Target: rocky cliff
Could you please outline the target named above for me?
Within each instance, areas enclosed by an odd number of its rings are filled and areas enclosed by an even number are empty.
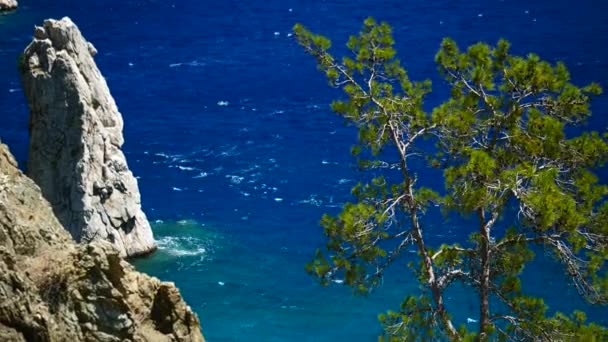
[[[204,342],[197,317],[184,302],[174,285],[136,272],[108,242],[100,240],[85,244],[76,245],[55,217],[49,203],[44,199],[38,186],[19,171],[15,161],[5,145],[0,143],[0,341],[100,341],[104,342],[133,341],[185,341]]]
[[[68,17],[60,20],[46,20],[42,27],[35,27],[33,41],[25,50],[19,66],[24,90],[30,109],[30,141],[27,173],[40,187],[44,196],[51,204],[58,219],[77,241],[105,240],[111,242],[122,256],[134,256],[147,253],[155,249],[151,228],[141,207],[137,181],[129,169],[121,148],[124,142],[122,133],[123,119],[93,58],[96,52],[92,44],[86,41],[77,27]]]
[[[18,6],[18,4],[16,0],[0,0],[0,12],[3,11],[7,11],[16,9]]]

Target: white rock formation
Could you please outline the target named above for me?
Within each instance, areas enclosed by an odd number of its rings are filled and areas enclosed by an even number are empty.
[[[18,6],[18,4],[16,0],[0,0],[0,11],[6,11],[16,9]]]
[[[76,25],[67,17],[60,20],[45,20],[43,27],[35,27],[34,39],[26,49],[19,65],[25,93],[30,107],[30,141],[27,173],[39,186],[63,225],[77,241],[108,240],[115,246],[122,256],[134,256],[154,251],[155,245],[150,226],[142,210],[137,182],[130,170],[121,149],[123,142],[123,121],[104,79],[94,61],[95,47],[84,39]]]

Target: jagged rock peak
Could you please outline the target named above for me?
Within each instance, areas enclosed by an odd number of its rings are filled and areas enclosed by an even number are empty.
[[[33,40],[25,50],[19,65],[24,91],[30,107],[30,140],[27,173],[40,187],[44,196],[51,204],[58,219],[77,241],[109,240],[122,256],[134,256],[151,252],[156,248],[149,223],[141,208],[140,197],[137,181],[129,169],[121,148],[123,144],[123,119],[93,58],[97,52],[91,43],[86,41],[77,27],[68,17],[58,20],[47,19],[41,27],[35,27]]]
[[[3,11],[7,11],[16,9],[18,6],[18,2],[15,0],[0,0],[0,12]]]
[[[132,341],[167,342],[204,342],[198,318],[183,300],[178,290],[172,283],[164,282],[135,271],[110,243],[101,240],[79,245],[75,244],[54,215],[49,203],[43,197],[39,188],[33,181],[22,174],[7,147],[0,142],[0,341],[13,342],[37,341],[42,342],[85,341],[113,342]]]

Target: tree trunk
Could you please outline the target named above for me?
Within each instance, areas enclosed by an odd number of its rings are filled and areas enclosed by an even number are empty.
[[[479,332],[479,341],[485,341],[488,339],[487,330],[490,323],[489,320],[489,293],[490,271],[490,254],[489,248],[490,240],[490,222],[486,223],[484,209],[478,209],[478,214],[480,223],[480,233],[481,237],[480,242],[481,271],[480,286],[479,290],[480,296],[480,309]]]
[[[417,212],[418,208],[414,199],[414,193],[412,187],[412,180],[408,172],[406,157],[406,152],[400,142],[395,130],[391,124],[390,129],[393,142],[397,148],[400,155],[400,162],[401,172],[405,183],[407,194],[402,201],[403,204],[410,214],[412,227],[411,230],[421,256],[423,263],[424,269],[427,274],[428,278],[427,284],[431,291],[433,300],[435,304],[435,310],[448,336],[451,341],[461,341],[460,335],[453,325],[447,311],[444,306],[442,289],[440,287],[434,272],[433,263],[432,259],[428,252],[422,235],[422,231],[417,216]]]
[[[426,248],[417,216],[417,208],[414,199],[414,195],[410,178],[406,175],[406,184],[408,195],[406,198],[406,202],[410,213],[412,225],[412,233],[423,261],[424,268],[427,274],[428,278],[427,282],[432,294],[432,297],[436,307],[436,311],[445,329],[447,334],[451,341],[460,341],[460,336],[452,323],[448,313],[444,306],[442,289],[440,287],[434,271],[432,259]],[[403,163],[402,167],[406,167],[405,163]],[[407,171],[403,173],[407,175]]]
[[[428,279],[427,283],[431,290],[433,300],[435,304],[437,313],[451,341],[460,341],[460,336],[452,323],[447,311],[444,306],[442,289],[440,288],[433,269],[432,260],[426,248],[418,221],[416,213],[411,213],[412,227],[412,232],[418,248],[423,259],[424,268],[427,273]]]

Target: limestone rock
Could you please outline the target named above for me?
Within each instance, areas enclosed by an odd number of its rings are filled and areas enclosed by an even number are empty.
[[[108,342],[131,341],[165,341],[204,342],[197,317],[186,304],[173,284],[136,272],[110,243],[100,240],[84,244],[76,245],[55,217],[49,204],[43,197],[38,186],[18,170],[15,160],[4,145],[0,144],[0,341],[93,341]]]
[[[58,219],[77,241],[105,240],[111,242],[122,256],[134,256],[151,252],[156,248],[149,223],[141,208],[140,197],[137,181],[129,169],[121,147],[123,143],[123,119],[93,58],[96,52],[94,46],[85,40],[76,25],[67,17],[60,20],[46,20],[42,27],[35,27],[33,40],[25,51],[19,67],[25,94],[28,100],[30,109],[30,142],[27,174],[39,185],[45,198],[50,202]]]
[[[15,0],[0,0],[0,12],[3,11],[7,11],[16,9],[18,6],[18,2]]]

